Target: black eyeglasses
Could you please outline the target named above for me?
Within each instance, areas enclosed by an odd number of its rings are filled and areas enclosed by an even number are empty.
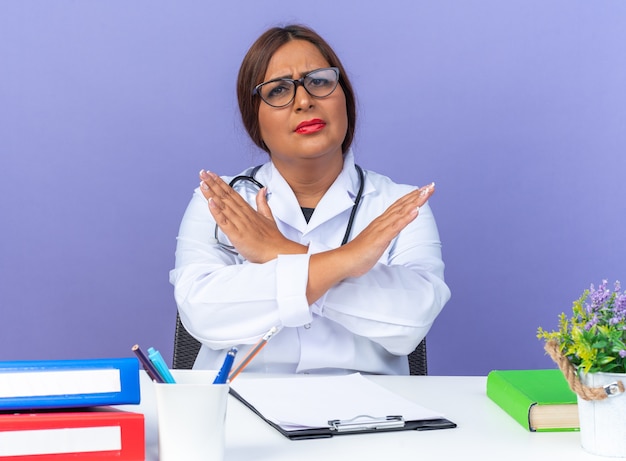
[[[278,108],[287,106],[294,100],[298,86],[303,86],[310,96],[319,98],[323,98],[328,96],[333,93],[337,86],[339,81],[339,69],[335,67],[316,69],[299,79],[281,78],[262,83],[256,86],[253,91],[252,95],[259,95],[264,102],[270,106]]]

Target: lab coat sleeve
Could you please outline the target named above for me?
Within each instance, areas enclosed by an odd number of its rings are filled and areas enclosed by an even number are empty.
[[[441,247],[437,227],[430,207],[426,204],[420,210],[419,216],[400,233],[380,260],[369,272],[360,277],[346,279],[331,289],[311,307],[314,313],[339,323],[354,334],[365,337],[381,345],[392,354],[409,355],[427,334],[435,319],[450,297],[450,291],[444,280],[444,265],[441,255]],[[313,253],[329,249],[323,245],[312,242],[309,251]]]
[[[182,220],[177,241],[175,268],[170,273],[170,281],[174,286],[174,293],[183,324],[193,336],[212,349],[222,349],[235,345],[252,343],[274,326],[301,326],[311,321],[311,312],[306,297],[309,255],[285,255],[264,264],[255,264],[244,261],[222,250],[217,244],[214,238],[215,223],[208,209],[208,203],[197,188]]]

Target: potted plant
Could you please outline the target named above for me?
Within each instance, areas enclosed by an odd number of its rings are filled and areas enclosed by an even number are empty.
[[[626,292],[622,292],[619,281],[610,289],[606,279],[597,287],[591,286],[573,303],[571,315],[560,313],[557,331],[547,331],[539,327],[537,337],[546,341],[545,348],[564,374],[572,389],[578,396],[581,438],[583,448],[592,453],[605,456],[619,456],[626,457],[626,395],[624,387],[626,380]]]

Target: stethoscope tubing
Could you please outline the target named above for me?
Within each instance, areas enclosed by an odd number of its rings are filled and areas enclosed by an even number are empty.
[[[340,246],[345,245],[349,240],[353,225],[354,220],[363,194],[364,186],[364,173],[360,166],[355,164],[355,169],[357,170],[359,177],[359,188],[350,215],[344,236]],[[233,178],[229,183],[230,187],[234,188],[237,183],[243,181],[249,181],[261,190],[265,186],[255,179],[255,175],[262,165],[258,165],[252,169],[249,175],[240,175]],[[214,237],[220,247],[231,254],[239,255],[234,246],[223,243],[219,241],[218,237],[219,225],[215,225]]]

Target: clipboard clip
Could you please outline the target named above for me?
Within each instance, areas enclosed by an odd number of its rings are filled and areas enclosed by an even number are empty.
[[[357,431],[386,429],[397,428],[401,428],[405,426],[405,419],[401,416],[374,417],[367,415],[359,415],[351,419],[343,420],[329,420],[328,422],[330,429],[339,432]]]

